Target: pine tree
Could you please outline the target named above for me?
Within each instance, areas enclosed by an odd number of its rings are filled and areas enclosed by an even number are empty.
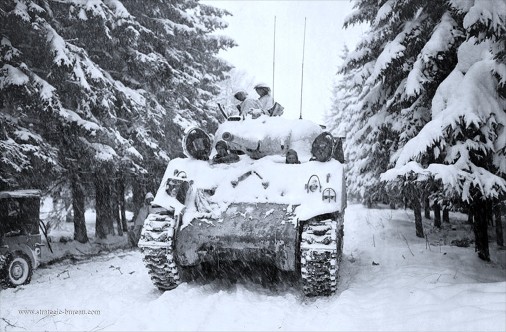
[[[73,1],[40,2],[25,0],[7,0],[0,5],[0,23],[2,67],[0,81],[1,133],[2,165],[1,186],[8,189],[22,186],[41,187],[60,184],[72,188],[76,239],[86,241],[83,196],[91,196],[95,182],[97,205],[100,210],[97,235],[104,236],[114,233],[110,223],[119,216],[114,190],[116,183],[115,175],[124,182],[119,188],[124,188],[126,183],[137,179],[157,185],[168,161],[182,149],[178,146],[183,130],[192,125],[212,127],[216,123],[215,112],[205,103],[219,92],[218,82],[231,67],[215,57],[219,50],[235,45],[229,38],[210,35],[214,31],[227,25],[221,18],[227,12],[193,1],[160,2],[118,1],[77,2]],[[45,172],[48,176],[36,177],[40,172]]]
[[[484,199],[500,200],[504,196],[503,183],[499,179],[504,177],[504,142],[502,130],[504,113],[504,76],[502,66],[505,62],[504,39],[504,4],[499,1],[448,1],[388,0],[382,1],[360,0],[355,2],[355,12],[350,15],[345,24],[370,23],[370,29],[354,52],[350,53],[342,67],[341,74],[356,70],[355,78],[362,87],[355,106],[349,106],[349,110],[356,109],[360,116],[350,144],[357,150],[352,161],[357,177],[353,182],[364,189],[362,197],[368,195],[377,200],[383,193],[383,183],[399,192],[405,192],[412,201],[429,194],[436,207],[446,197],[454,198],[452,202],[444,202],[445,206],[459,205],[482,201],[481,196],[486,192]],[[467,87],[469,105],[459,105],[462,111],[457,118],[448,116],[448,105],[454,91],[462,90]],[[483,60],[477,54],[483,50],[491,59],[487,68],[483,62],[481,70],[488,73],[495,81],[479,77],[472,65]],[[455,164],[461,172],[481,173],[483,168],[489,172],[467,180],[457,180],[455,169]],[[448,120],[442,128],[434,124],[435,118],[444,117]],[[478,112],[470,105],[479,105],[484,102],[484,112]],[[481,257],[487,257],[486,250],[478,249]],[[380,179],[380,175],[395,166],[395,171],[389,171]],[[480,89],[485,81],[490,89]],[[453,165],[442,170],[439,165]],[[466,81],[462,86],[452,83]],[[408,163],[415,159],[419,164]],[[481,101],[476,94],[481,91]],[[483,205],[472,209],[483,209]],[[481,229],[476,235],[485,233]]]
[[[408,174],[413,174],[420,178],[431,178],[442,182],[442,194],[459,201],[474,215],[474,225],[476,249],[480,258],[490,260],[489,254],[486,216],[490,214],[494,202],[503,200],[506,193],[506,130],[506,95],[505,91],[506,81],[505,40],[506,4],[501,1],[477,1],[473,4],[465,2],[452,1],[450,13],[458,25],[453,27],[464,34],[465,40],[461,39],[450,49],[457,61],[450,74],[439,83],[432,102],[432,118],[398,153],[395,168],[385,173],[383,179],[394,182]],[[421,163],[423,158],[429,160],[428,165],[422,168]]]
[[[438,22],[440,13],[433,8],[439,5],[443,7],[443,1],[430,3],[413,1],[356,1],[356,11],[346,20],[345,27],[357,23],[369,23],[371,28],[355,50],[346,58],[340,72],[345,74],[355,71],[354,80],[360,90],[356,104],[350,106],[350,110],[357,115],[355,130],[348,144],[356,149],[352,162],[357,176],[355,187],[361,189],[361,198],[371,201],[383,200],[385,195],[384,185],[378,177],[391,166],[391,157],[395,158],[396,151],[428,121],[429,105],[428,90],[415,96],[408,95],[406,88],[410,71],[429,37],[432,29]],[[417,195],[410,195],[413,200]]]
[[[360,81],[357,81],[358,70],[351,70],[345,74],[340,75],[336,78],[332,94],[332,103],[329,111],[325,116],[325,122],[329,131],[336,137],[340,137],[344,139],[344,151],[346,163],[347,183],[347,188],[348,194],[351,199],[359,199],[365,195],[361,189],[361,184],[357,179],[361,171],[361,167],[357,163],[357,155],[358,149],[353,145],[355,141],[355,133],[360,129],[360,110],[355,106],[357,102],[357,97],[360,91]],[[340,58],[344,61],[349,56],[349,49],[345,47]]]

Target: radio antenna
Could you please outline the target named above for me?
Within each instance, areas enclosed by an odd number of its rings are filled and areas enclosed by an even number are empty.
[[[302,106],[303,88],[304,69],[304,62],[305,44],[306,26],[306,18],[305,16],[304,26],[304,30],[303,47],[302,64],[301,83],[301,87],[300,106],[300,115],[299,119],[302,119]]]
[[[273,46],[273,65],[272,90],[272,96],[274,100],[274,96],[275,78],[275,59],[276,41],[276,15],[274,18],[274,27]]]

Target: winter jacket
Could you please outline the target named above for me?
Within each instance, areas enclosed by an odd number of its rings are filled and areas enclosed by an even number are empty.
[[[218,154],[214,156],[212,160],[213,164],[228,163],[233,163],[239,161],[239,159],[240,159],[238,155],[234,153],[228,153],[227,155],[223,156],[218,155]]]
[[[274,100],[272,96],[268,94],[267,94],[260,97],[259,97],[258,101],[262,110],[264,111],[264,113],[269,115],[268,111],[273,108],[274,104]]]
[[[141,226],[143,225],[145,220],[150,212],[151,207],[145,203],[144,203],[142,207],[140,208],[138,213],[134,222],[134,226]]]
[[[258,109],[262,109],[260,104],[257,100],[250,98],[246,98],[245,100],[241,102],[239,106],[241,115],[245,115],[249,113],[253,110]]]

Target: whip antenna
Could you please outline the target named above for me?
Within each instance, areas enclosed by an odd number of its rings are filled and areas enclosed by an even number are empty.
[[[273,69],[272,88],[272,96],[274,100],[274,94],[275,76],[275,59],[276,41],[276,15],[274,18],[274,28],[273,47]]]
[[[305,44],[306,26],[306,18],[305,16],[304,29],[303,47],[302,64],[301,85],[300,107],[300,115],[299,119],[302,119],[302,106],[303,88],[304,69],[304,62]]]

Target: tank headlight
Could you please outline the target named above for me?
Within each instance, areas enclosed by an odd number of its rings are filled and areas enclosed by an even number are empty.
[[[321,193],[321,184],[318,176],[316,175],[312,175],[309,179],[305,186],[307,193],[311,192],[315,192],[319,190]]]
[[[330,202],[332,201],[336,202],[337,200],[336,195],[337,197],[335,190],[332,188],[327,188],[323,190],[322,197],[322,201],[326,201]]]

